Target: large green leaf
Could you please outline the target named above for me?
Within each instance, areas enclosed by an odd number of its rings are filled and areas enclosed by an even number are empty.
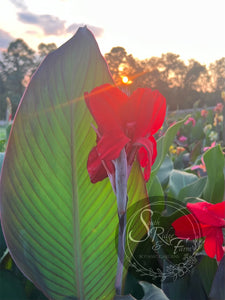
[[[2,225],[8,247],[13,258],[22,271],[49,299],[113,299],[117,259],[117,251],[115,245],[115,232],[118,222],[116,200],[108,179],[96,184],[91,184],[86,167],[88,155],[95,142],[96,135],[91,126],[93,120],[83,100],[83,92],[89,92],[96,86],[112,81],[107,65],[91,32],[85,27],[79,29],[74,37],[46,58],[34,75],[21,101],[10,135],[7,151],[3,165],[0,187],[0,192]],[[131,175],[128,186],[129,190],[129,205],[135,208],[134,202],[146,197],[145,188],[139,169],[135,169]]]

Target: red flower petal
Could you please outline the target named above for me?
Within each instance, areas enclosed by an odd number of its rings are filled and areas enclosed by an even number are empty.
[[[152,166],[155,160],[157,153],[156,142],[154,138],[155,137],[150,137],[149,139],[142,137],[138,139],[137,140],[134,145],[142,146],[144,146],[140,148],[138,152],[138,159],[141,166],[145,168],[144,171],[144,177],[145,181],[148,181],[150,177],[151,170],[151,166]]]
[[[106,134],[101,137],[97,145],[98,152],[100,156],[100,158],[106,160],[106,161],[113,160],[119,157],[121,151],[124,147],[129,141],[129,137],[128,139],[123,133],[119,132],[117,133],[113,132],[110,134]]]
[[[203,233],[201,226],[201,225],[197,220],[192,214],[188,214],[179,218],[172,223],[173,228],[174,226],[176,236],[182,239],[189,239],[191,240],[199,238],[204,236]]]
[[[99,130],[102,134],[106,132],[110,132],[113,130],[122,131],[122,127],[120,115],[121,115],[121,111],[123,107],[128,100],[128,96],[121,91],[119,89],[108,84],[104,84],[103,86],[97,87],[90,92],[92,93],[85,93],[85,100],[88,107],[99,128]]]
[[[217,227],[225,226],[225,221],[224,219],[220,217],[221,211],[218,215],[218,211],[219,209],[225,207],[222,205],[212,204],[205,201],[201,201],[203,202],[193,203],[189,203],[188,202],[187,207],[189,210],[201,223]],[[214,208],[214,212],[213,210]]]
[[[123,112],[123,118],[127,123],[136,122],[135,130],[134,131],[134,135],[132,136],[133,140],[137,139],[139,137],[147,136],[152,135],[161,128],[165,117],[166,107],[166,101],[164,97],[157,91],[153,91],[149,88],[139,88],[130,96],[129,100],[126,105]]]
[[[165,118],[166,110],[166,101],[165,97],[161,94],[160,94],[158,90],[154,90],[153,92],[153,96],[156,100],[155,101],[154,108],[154,112],[153,116],[152,123],[153,124],[151,130],[152,135],[156,133],[162,126]]]
[[[94,159],[89,162],[90,173],[96,178],[96,170],[100,169],[101,175],[95,179],[97,181],[105,176],[105,172],[102,168],[102,161],[109,162],[119,157],[121,150],[126,146],[127,159],[129,167],[131,168],[137,149],[143,146],[139,151],[139,161],[144,170],[144,176],[145,180],[149,180],[152,164],[154,163],[157,153],[155,140],[152,136],[162,125],[164,120],[166,109],[166,102],[164,97],[157,91],[152,91],[151,89],[143,88],[139,89],[132,94],[130,98],[117,88],[108,84],[106,84],[92,90],[91,93],[85,93],[85,99],[87,106],[98,126],[97,136],[98,136],[96,152]]]
[[[218,203],[213,205],[209,207],[208,208],[209,212],[211,212],[216,215],[216,216],[224,219],[225,217],[225,201]]]
[[[108,177],[106,170],[103,165],[101,159],[100,159],[97,151],[97,147],[94,147],[89,154],[87,165],[87,168],[91,182],[94,183],[101,181],[107,177]],[[110,162],[109,161],[106,165],[110,173],[114,173],[114,167],[112,163]]]
[[[224,254],[223,247],[222,248],[223,242],[223,238],[222,229],[214,228],[212,227],[210,232],[211,233],[207,235],[204,244],[204,248],[208,256],[212,258],[217,257],[217,261],[220,261],[222,258]]]
[[[138,152],[138,156],[139,162],[141,166],[142,167],[146,167],[149,161],[148,157],[148,153],[145,147],[141,147]],[[149,139],[149,140],[152,144],[153,150],[150,149],[150,151],[152,155],[152,164],[154,164],[157,154],[157,144],[154,137],[151,136]]]

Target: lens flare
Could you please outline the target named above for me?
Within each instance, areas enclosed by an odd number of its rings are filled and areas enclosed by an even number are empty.
[[[127,76],[123,76],[122,78],[122,82],[126,84],[126,82],[127,84],[129,80]]]

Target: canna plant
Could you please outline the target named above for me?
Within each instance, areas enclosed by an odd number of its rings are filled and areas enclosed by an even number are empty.
[[[90,152],[87,166],[90,178],[93,183],[100,181],[108,176],[117,199],[117,206],[119,221],[118,252],[118,258],[116,280],[116,293],[121,294],[122,288],[123,268],[126,245],[126,226],[128,197],[127,192],[127,183],[136,155],[140,166],[144,168],[144,178],[147,182],[150,176],[151,168],[155,160],[157,153],[156,141],[153,136],[161,127],[164,120],[166,109],[166,99],[157,91],[153,91],[149,88],[138,88],[130,97],[115,87],[106,84],[96,88],[90,94],[86,93],[85,96],[86,103],[98,126],[95,130],[97,135],[97,145]]]
[[[14,120],[1,173],[0,196],[1,223],[7,245],[10,253],[20,270],[50,299],[113,299],[115,292],[115,281],[117,265],[117,250],[115,246],[115,234],[118,222],[116,196],[112,193],[109,179],[93,185],[90,180],[87,169],[88,154],[95,145],[95,134],[90,125],[93,121],[84,100],[84,93],[88,93],[96,87],[106,83],[114,84],[106,63],[101,54],[92,33],[84,26],[78,30],[74,37],[54,52],[47,56],[34,75],[22,98]],[[135,204],[141,199],[146,199],[146,188],[139,166],[134,164],[127,183],[127,191],[129,199],[128,205],[135,208]],[[143,228],[137,226],[136,236],[140,238],[143,234]],[[126,270],[122,270],[121,285],[124,281]]]
[[[6,245],[1,245],[0,276],[3,289],[8,291],[3,295],[6,299],[13,287],[19,300],[35,300],[28,292],[31,287],[29,281],[23,289],[12,273],[2,269],[2,264],[9,271],[11,263],[9,253],[21,271],[48,299],[61,300],[118,300],[134,299],[151,300],[193,300],[224,299],[224,201],[224,155],[220,146],[214,144],[204,149],[205,153],[197,158],[199,149],[192,148],[191,158],[197,157],[195,165],[178,171],[168,154],[176,138],[177,132],[188,126],[194,131],[193,136],[202,137],[202,127],[189,116],[176,122],[165,131],[162,127],[166,111],[166,100],[160,93],[149,88],[136,90],[133,94],[128,96],[115,86],[105,61],[91,32],[84,26],[66,43],[46,57],[32,78],[22,98],[14,120],[5,155],[0,151],[1,178],[0,183],[0,210],[1,224],[8,250],[2,255]],[[136,269],[135,279],[130,275],[133,259],[140,248],[153,258],[150,262],[146,259],[143,264],[149,268]],[[170,255],[182,243],[193,246],[195,240],[199,240],[198,248],[172,259]],[[140,243],[127,245],[127,225],[136,216],[131,238]],[[161,233],[169,229],[168,237],[179,244],[160,244]],[[194,174],[201,156],[205,171],[201,178]],[[177,280],[171,282],[164,279],[172,273]],[[151,235],[157,228],[161,230],[158,237]],[[190,256],[191,265],[186,264],[185,254]],[[156,142],[156,134],[161,126],[162,133]],[[136,214],[144,208],[145,215]],[[150,243],[143,247],[143,242],[149,239]],[[145,271],[152,276],[144,277]],[[161,277],[161,283],[156,280],[157,276]],[[5,288],[4,283],[13,282]],[[40,294],[35,299],[44,299]],[[0,241],[4,240],[0,231]],[[159,266],[153,271],[153,265]]]

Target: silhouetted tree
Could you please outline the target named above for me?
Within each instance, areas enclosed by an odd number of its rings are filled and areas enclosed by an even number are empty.
[[[222,58],[210,64],[209,69],[211,76],[212,86],[215,91],[217,91],[222,92],[224,89],[225,91],[225,57]]]
[[[4,96],[6,92],[6,88],[5,83],[3,79],[2,64],[0,61],[0,120],[3,119],[5,119],[6,105],[7,107],[6,102],[6,98],[4,98]]]
[[[3,52],[3,56],[2,65],[1,70],[2,68],[2,74],[5,86],[7,91],[4,95],[4,98],[9,97],[11,100],[13,108],[13,115],[15,112],[16,108],[23,93],[25,88],[24,83],[25,76],[30,76],[35,64],[35,52],[21,39],[17,39],[15,42],[11,42],[6,52]]]
[[[105,55],[109,68],[114,80],[117,85],[121,85],[122,83],[122,77],[127,75],[129,79],[134,82],[136,78],[137,78],[142,75],[143,70],[141,66],[140,61],[136,59],[130,54],[128,55],[125,49],[121,47],[115,47],[111,49],[110,53],[106,53]]]
[[[38,53],[39,55],[38,62],[40,62],[51,52],[57,49],[57,47],[55,43],[51,43],[47,44],[43,43],[40,43],[38,46]]]
[[[127,53],[125,49],[121,47],[113,47],[110,52],[105,54],[105,57],[109,67],[109,69],[115,82],[118,82],[119,78],[119,69],[120,65],[122,69],[122,63],[123,65],[126,61]]]
[[[35,52],[21,39],[17,39],[15,42],[11,42],[6,52],[3,52],[3,67],[5,75],[7,79],[7,87],[16,94],[21,95],[24,90],[23,81],[24,77],[30,73],[34,66],[35,58]]]
[[[161,57],[153,57],[143,60],[139,60],[133,57],[132,54],[127,54],[126,50],[122,47],[113,47],[110,52],[105,54],[109,69],[116,84],[130,93],[140,87],[149,87],[153,89],[158,89],[166,98],[169,109],[184,108],[190,108],[197,100],[200,105],[214,105],[220,100],[221,91],[225,89],[225,57],[210,64],[209,69],[192,58],[187,65],[180,58],[179,54],[170,53],[162,54]],[[14,114],[20,99],[29,80],[31,75],[46,55],[53,51],[58,47],[53,43],[47,44],[43,43],[39,44],[37,54],[21,39],[17,39],[9,45],[8,49],[2,53],[2,61],[0,61],[0,119],[5,118],[6,100],[6,96],[11,99]],[[126,86],[122,81],[122,76],[126,76],[130,79],[130,84]]]
[[[206,67],[200,64],[200,63],[193,59],[192,59],[190,60],[189,61],[188,70],[185,77],[184,81],[184,85],[186,88],[195,89],[195,84],[199,77],[201,73],[205,72],[206,71]]]

